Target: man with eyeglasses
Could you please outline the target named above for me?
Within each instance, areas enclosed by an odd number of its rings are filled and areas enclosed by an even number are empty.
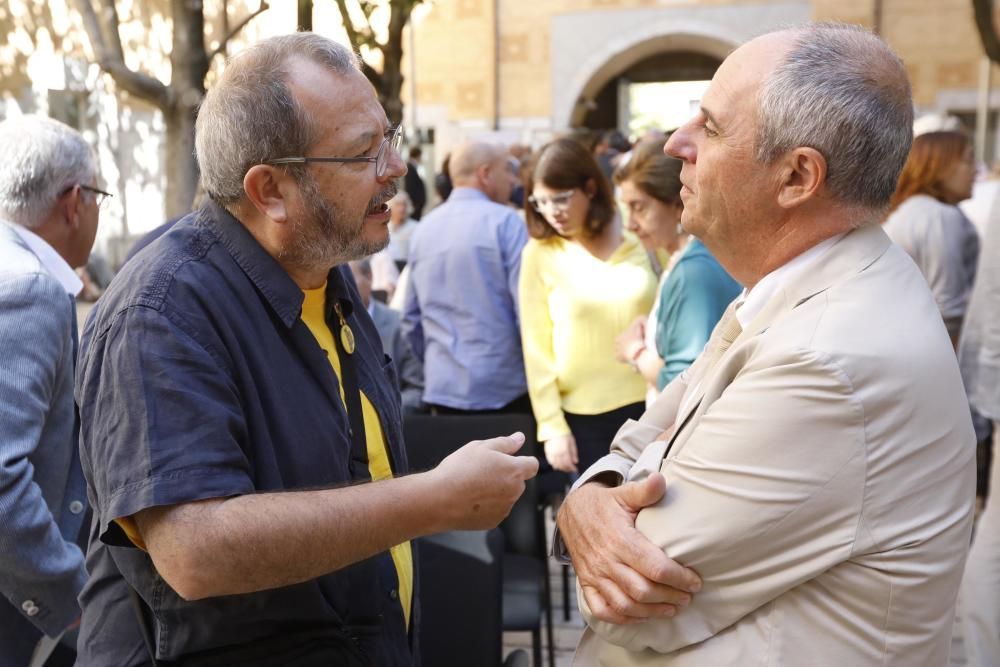
[[[97,187],[98,175],[94,154],[79,132],[55,120],[37,116],[26,116],[0,122],[0,146],[4,146],[4,158],[0,163],[0,359],[0,517],[0,592],[0,666],[24,667],[44,634],[47,638],[40,649],[49,655],[48,665],[73,664],[73,633],[60,645],[54,642],[80,619],[77,596],[86,578],[83,554],[78,544],[86,507],[85,487],[77,447],[78,430],[73,397],[73,378],[77,339],[75,298],[83,286],[73,269],[85,265],[95,240],[101,200],[109,194]]]
[[[505,148],[482,142],[469,142],[456,149],[451,156],[449,170],[455,187],[447,201],[425,215],[411,238],[409,259],[410,277],[404,308],[403,330],[416,356],[423,361],[425,377],[424,400],[436,414],[479,414],[495,412],[530,412],[517,312],[517,291],[521,254],[528,237],[523,219],[508,205],[515,180]]]
[[[209,202],[140,252],[124,267],[89,319],[82,340],[77,392],[81,404],[83,468],[96,509],[89,558],[116,566],[128,587],[125,595],[100,603],[105,581],[96,575],[84,590],[79,666],[133,665],[159,661],[185,665],[410,665],[415,661],[419,595],[410,540],[433,532],[493,527],[504,517],[538,467],[534,458],[513,456],[524,441],[520,434],[467,444],[431,471],[407,476],[395,363],[384,355],[378,333],[356,290],[347,264],[387,245],[388,202],[406,168],[398,152],[400,130],[389,123],[353,52],[328,39],[306,32],[262,40],[231,61],[200,107],[196,129],[197,156]],[[133,609],[146,649],[109,641],[107,619]]]

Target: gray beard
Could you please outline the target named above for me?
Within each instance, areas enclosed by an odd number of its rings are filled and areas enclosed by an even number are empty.
[[[355,223],[351,224],[349,216],[339,207],[323,197],[315,180],[307,173],[302,175],[298,182],[307,209],[304,217],[293,222],[292,241],[278,254],[281,261],[310,271],[329,270],[337,265],[366,257],[382,250],[388,243],[388,237],[383,241],[367,241],[363,235],[366,211]],[[393,183],[370,203],[369,211],[376,204],[382,204],[396,194],[397,186]]]

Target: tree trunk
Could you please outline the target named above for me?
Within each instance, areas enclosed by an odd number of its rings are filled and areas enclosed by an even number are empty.
[[[165,193],[164,201],[166,218],[170,219],[190,212],[197,187],[199,174],[194,148],[195,133],[194,129],[195,115],[189,108],[178,105],[172,111],[163,113],[166,126]]]
[[[381,76],[381,89],[382,103],[391,122],[396,123],[401,122],[403,117],[403,106],[400,98],[404,79],[402,72],[402,59],[403,55],[402,40],[403,30],[409,20],[413,5],[410,0],[397,1],[392,3],[388,31],[388,39],[381,49],[383,56],[383,66]]]
[[[171,96],[167,107],[163,111],[167,128],[165,210],[168,219],[190,212],[199,176],[194,149],[194,124],[197,110],[205,93],[204,80],[209,68],[209,58],[205,48],[203,7],[200,0],[171,0],[173,27],[173,39],[171,57]]]
[[[994,62],[1000,63],[1000,43],[993,19],[993,0],[972,0],[975,20],[985,54]]]
[[[313,0],[297,0],[297,20],[298,28],[303,31],[313,31]]]

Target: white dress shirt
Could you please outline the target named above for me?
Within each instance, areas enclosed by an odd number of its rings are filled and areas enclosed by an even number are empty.
[[[28,247],[39,259],[42,264],[62,286],[69,295],[75,297],[83,290],[83,283],[72,268],[60,254],[45,240],[24,226],[14,223],[8,223]]]

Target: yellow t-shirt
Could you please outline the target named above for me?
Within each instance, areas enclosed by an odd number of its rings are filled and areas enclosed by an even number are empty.
[[[332,332],[326,322],[324,314],[326,285],[320,288],[311,290],[304,290],[305,298],[302,311],[302,319],[325,352],[337,378],[342,400],[344,400],[344,389],[341,379],[340,360]],[[370,400],[362,390],[361,399],[369,462],[369,470],[373,481],[393,478],[384,436],[378,414]],[[390,548],[390,553],[394,563],[399,583],[399,597],[408,627],[411,612],[413,581],[413,563],[411,546],[408,541]]]
[[[645,380],[628,365],[615,360],[615,340],[637,316],[648,315],[656,295],[657,281],[644,248],[634,235],[626,233],[622,243],[606,261],[599,260],[578,244],[558,237],[529,241],[522,252],[519,285],[519,310],[525,368],[530,398],[538,426],[538,440],[543,441],[571,433],[563,412],[587,415],[602,414],[645,399]]]

